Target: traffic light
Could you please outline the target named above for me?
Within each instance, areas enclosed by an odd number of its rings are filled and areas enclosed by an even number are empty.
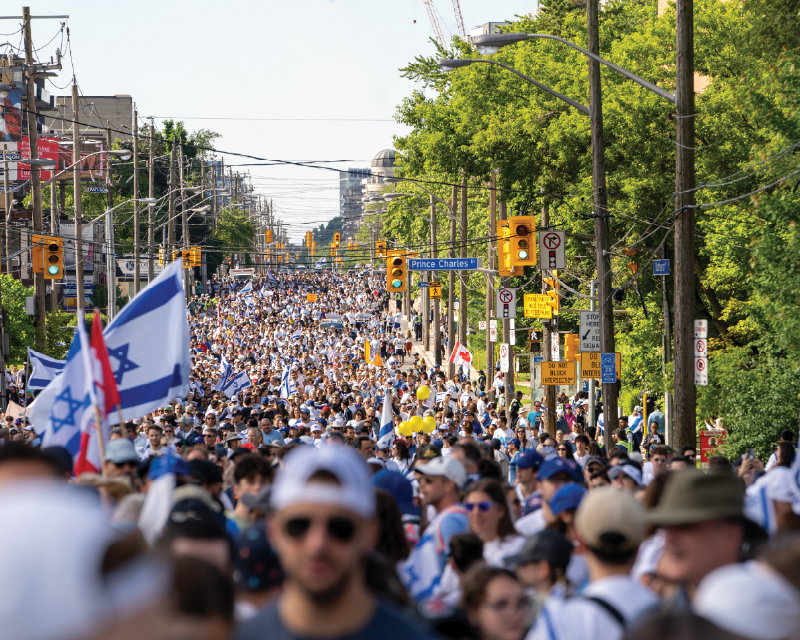
[[[158,247],[159,252],[159,256],[158,261],[159,266],[163,266],[164,262],[164,248],[161,246]]]
[[[341,234],[337,232],[338,233],[334,233],[334,244],[336,248],[339,248],[341,243]]]
[[[265,242],[270,245],[273,241],[273,231],[270,229],[265,231]]]
[[[404,255],[390,255],[387,259],[387,290],[390,292],[406,292],[407,270],[407,259]]]
[[[387,245],[386,241],[376,241],[376,252],[378,258],[386,258],[386,249]]]
[[[33,273],[42,273],[45,279],[58,279],[64,277],[64,262],[63,239],[59,237],[36,235],[32,235],[31,240],[32,245],[31,250],[31,264]]]
[[[558,272],[554,270],[552,272],[552,277],[548,278],[544,278],[543,282],[551,288],[546,292],[550,299],[547,304],[552,307],[554,315],[558,315],[560,310],[560,296],[559,291],[560,287],[560,283],[557,278]]]
[[[510,249],[511,265],[516,266],[535,266],[537,262],[536,257],[535,228],[535,218],[532,216],[511,216],[509,220],[508,228],[510,232]]]
[[[498,267],[499,275],[505,277],[514,275],[510,252],[511,248],[510,243],[510,232],[507,221],[501,221],[500,224],[498,238]]]
[[[202,264],[202,249],[199,247],[190,247],[190,267],[200,267]]]
[[[539,353],[541,350],[541,341],[537,339],[531,339],[529,342],[529,353]]]
[[[565,345],[564,360],[569,361],[578,361],[579,357],[578,355],[579,349],[579,338],[578,334],[565,334]]]

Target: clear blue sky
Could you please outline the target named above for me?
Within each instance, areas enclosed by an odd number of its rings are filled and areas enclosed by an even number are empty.
[[[209,128],[221,134],[217,148],[275,160],[349,160],[333,167],[366,166],[378,151],[392,146],[392,136],[404,133],[405,128],[393,122],[366,121],[370,119],[393,119],[397,106],[414,88],[413,84],[397,72],[417,55],[434,52],[428,40],[433,34],[423,0],[285,0],[212,2],[205,0],[121,0],[111,3],[94,0],[31,2],[32,15],[68,15],[74,58],[65,57],[65,66],[54,84],[64,87],[71,81],[72,63],[83,95],[130,94],[136,103],[141,116],[184,119],[188,129]],[[290,227],[290,240],[302,240],[304,231],[335,216],[338,211],[338,173],[313,169],[269,166],[249,167],[257,193],[273,198],[277,215]],[[499,21],[535,11],[536,0],[460,0],[467,30],[489,21]],[[60,28],[57,20],[33,20],[33,39],[40,58],[49,59],[62,39],[45,46]],[[435,0],[445,37],[456,31],[452,0]],[[357,118],[356,122],[249,120],[257,118]],[[8,34],[19,29],[17,21],[0,20],[0,33]],[[2,15],[12,15],[22,9],[5,4]],[[54,95],[69,95],[69,90],[47,85]],[[19,35],[0,38],[19,47]],[[224,155],[232,165],[247,161]],[[244,118],[240,120],[213,120],[209,118]]]

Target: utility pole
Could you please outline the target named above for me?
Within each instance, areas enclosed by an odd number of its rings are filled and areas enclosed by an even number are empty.
[[[608,252],[608,237],[607,224],[608,216],[605,161],[604,154],[603,121],[600,63],[589,58],[589,78],[592,154],[597,279],[599,286],[598,300],[599,304],[601,350],[605,353],[615,353],[615,339],[614,335],[612,289],[610,256]],[[599,56],[599,31],[598,0],[587,0],[587,12],[588,50]],[[605,426],[610,428],[616,425],[618,400],[618,383],[602,385]],[[689,265],[693,268],[693,261],[689,259]]]
[[[51,211],[50,218],[50,236],[58,236],[58,221],[59,211],[56,191],[57,185],[55,181],[50,183],[50,207]],[[56,310],[58,306],[58,288],[55,280],[51,280],[51,311]],[[58,167],[54,167],[52,175],[55,176]]]
[[[433,321],[434,333],[434,363],[441,366],[442,356],[441,305],[440,297],[433,300]],[[435,198],[431,195],[430,204],[431,202],[431,219],[432,257],[434,260],[438,258],[438,244],[437,240],[438,232],[438,220],[435,202]],[[438,281],[438,272],[432,270],[431,275],[431,281]]]
[[[113,221],[114,213],[108,213],[105,218],[106,236],[107,278],[107,319],[109,322],[116,316],[116,270],[115,237]],[[110,156],[107,156],[107,210],[113,210],[113,194]],[[106,127],[106,148],[110,151],[112,144],[112,137],[110,125]]]
[[[154,222],[155,204],[148,204],[148,250],[149,254],[148,269],[148,284],[154,279],[154,269],[155,235]],[[154,199],[154,127],[153,120],[151,117],[149,142],[148,163],[148,199]]]
[[[35,76],[31,30],[30,7],[23,7],[23,22],[26,69],[27,95],[27,117],[30,154],[30,159],[38,159],[38,139]],[[34,273],[34,289],[36,308],[36,338],[35,343],[37,351],[44,351],[46,347],[46,318],[44,273]],[[41,176],[41,168],[31,165],[31,190],[33,214],[33,233],[43,234]]]
[[[171,142],[169,180],[168,205],[167,238],[165,244],[165,262],[172,262],[173,258],[172,253],[174,241],[175,193],[176,176],[175,175],[175,166],[176,146],[174,136]]]
[[[204,154],[201,153],[200,163],[201,175],[201,203],[205,198],[206,189],[205,184],[205,165]],[[206,252],[201,250],[201,278],[202,290],[205,291],[207,278],[206,269]],[[213,190],[211,192],[213,195]]]
[[[459,341],[462,345],[467,346],[467,287],[466,283],[468,271],[459,271],[460,286],[460,302]],[[461,238],[461,245],[460,256],[462,259],[466,258],[467,246],[467,208],[468,204],[467,185],[467,179],[463,176],[461,186],[460,216]]]
[[[595,390],[595,379],[590,377],[588,385],[589,405],[588,422],[589,426],[596,426],[596,413]],[[593,279],[590,284],[590,311],[596,311],[596,283]],[[579,362],[577,366],[581,366]]]
[[[80,136],[78,120],[78,91],[77,84],[73,80],[72,91],[73,131],[73,180],[75,227],[75,268],[77,307],[78,314],[83,313],[85,305],[83,278],[84,268],[82,246],[82,214],[81,191],[80,144]]]
[[[134,108],[133,115],[133,180],[134,184],[133,188],[134,202],[134,295],[138,294],[140,290],[140,256],[141,252],[140,243],[140,219],[139,198],[140,194],[139,173],[138,136],[138,112]]]
[[[696,446],[696,389],[694,383],[694,326],[695,304],[694,241],[695,219],[694,205],[695,169],[695,129],[694,118],[695,110],[693,44],[693,0],[676,0],[676,205],[677,211],[675,223],[675,312],[674,331],[675,347],[674,370],[675,409],[674,414],[674,447]]]
[[[509,366],[508,371],[504,373],[504,386],[505,408],[507,412],[514,395],[513,386],[515,366],[513,345],[510,340],[510,319],[506,318],[503,321],[503,339],[509,348]],[[499,209],[499,214],[500,220],[508,220],[507,203],[504,198],[500,200]],[[501,287],[506,288],[510,287],[510,277],[501,277]],[[508,427],[514,429],[515,425],[508,424]]]
[[[486,312],[486,333],[485,338],[487,382],[490,386],[493,381],[494,369],[494,344],[490,339],[490,323],[493,316],[494,294],[494,277],[487,273]],[[496,221],[497,209],[496,186],[496,173],[492,169],[490,178],[488,231],[489,235],[488,261],[487,268],[491,270],[495,270],[496,242]]]
[[[556,433],[556,387],[552,385],[544,385],[543,402],[544,411],[543,424],[548,434],[555,437]],[[553,338],[558,342],[558,320],[554,309],[552,318],[549,322],[545,320],[541,321],[543,328],[541,346],[543,362],[552,362],[552,344]],[[545,199],[541,212],[541,225],[543,229],[549,228],[549,205]],[[542,286],[542,293],[547,294],[547,285],[544,281],[544,273],[543,271]],[[531,378],[535,368],[532,363],[531,368]]]
[[[184,180],[184,159],[182,143],[179,146],[179,169],[181,212],[182,235],[181,246],[183,250],[189,250],[189,237],[188,214],[186,203],[185,187]],[[189,271],[184,262],[183,267],[184,279],[185,297],[188,303],[191,297],[191,285]],[[183,262],[182,256],[181,261]]]
[[[423,346],[426,351],[430,351],[430,312],[432,301],[430,293],[430,284],[434,279],[433,272],[429,271],[426,279],[429,283],[427,288],[421,289],[423,297],[423,303],[421,312],[422,318],[422,326]],[[435,226],[436,222],[435,207],[435,201],[433,195],[429,195],[430,232],[431,244],[430,257],[434,259],[435,255],[434,242],[435,244]]]
[[[454,293],[455,285],[455,272],[452,270],[448,270],[448,308],[447,312],[448,346],[451,351],[455,341]],[[450,241],[449,258],[455,258],[456,227],[456,216],[458,212],[458,186],[452,185],[452,213],[450,225]],[[450,363],[448,369],[448,379],[452,379],[455,373],[455,365]]]

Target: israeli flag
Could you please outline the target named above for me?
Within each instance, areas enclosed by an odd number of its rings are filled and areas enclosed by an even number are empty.
[[[33,369],[31,376],[28,382],[27,388],[35,390],[43,389],[62,372],[66,364],[66,360],[58,360],[28,348],[28,357]]]
[[[323,269],[325,264],[327,263],[326,257],[321,257],[316,263],[314,269],[319,270]]]
[[[271,270],[272,269],[267,268],[268,281],[272,284],[277,284],[277,280]]]
[[[281,385],[280,386],[280,397],[284,399],[296,394],[297,392],[296,386],[290,377],[290,370],[288,366],[283,369]]]
[[[254,299],[252,295],[249,295],[244,298],[245,305],[246,303],[247,307],[253,307],[255,306]]]
[[[248,371],[243,371],[234,376],[225,383],[220,390],[229,398],[231,398],[241,391],[247,388],[252,387],[252,383],[248,375]]]
[[[233,374],[233,370],[231,365],[227,361],[223,354],[220,365],[221,372],[221,376],[218,382],[213,389],[216,391],[221,391],[224,386],[229,380]]]
[[[167,404],[177,396],[184,396],[188,393],[191,362],[191,352],[184,294],[182,261],[176,261],[167,266],[158,277],[129,302],[104,330],[104,336],[121,399],[122,420],[133,420]],[[43,390],[31,407],[30,418],[37,432],[51,438],[50,444],[63,444],[71,452],[79,450],[80,436],[76,416],[82,398],[76,398],[71,386],[57,385],[58,377]],[[80,349],[80,341],[73,340],[65,367]],[[118,424],[117,412],[109,414],[109,423]]]
[[[246,286],[239,291],[237,295],[240,296],[244,296],[248,294],[252,294],[252,281],[249,281]]]
[[[380,430],[378,436],[378,443],[382,445],[391,446],[395,438],[393,423],[393,413],[391,403],[391,394],[387,391],[384,395],[383,404],[380,421]]]
[[[290,339],[293,341],[301,338],[302,336],[301,330],[297,330],[295,333],[290,336]]]

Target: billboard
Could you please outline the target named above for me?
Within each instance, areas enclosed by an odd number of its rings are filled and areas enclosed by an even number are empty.
[[[64,267],[66,271],[75,270],[75,227],[74,223],[64,223],[59,225],[60,232],[64,239]],[[82,253],[84,264],[84,272],[92,272],[94,269],[94,229],[95,225],[90,224],[82,226]]]
[[[58,143],[49,139],[44,138],[40,138],[37,143],[38,157],[42,159],[53,160],[58,162],[60,156]],[[29,139],[26,135],[18,144],[20,160],[31,159]],[[31,175],[30,165],[20,161],[17,168],[17,180],[31,180]],[[40,178],[43,180],[48,180],[52,178],[52,170],[43,168],[40,172]]]
[[[89,155],[106,149],[105,141],[84,139],[79,142],[81,155],[80,168],[81,181],[105,181],[108,166],[106,154]],[[73,164],[73,154],[71,141],[58,142],[59,162],[59,170],[63,170]],[[58,180],[72,181],[74,172],[70,171]]]
[[[0,101],[0,135],[0,142],[19,142],[22,138],[21,88],[15,88],[10,91],[7,96]]]
[[[64,280],[64,297],[62,306],[65,312],[77,312],[77,281],[75,275],[65,275]],[[93,292],[93,285],[92,276],[84,276],[84,288],[85,308],[91,308],[91,302],[90,298]]]

